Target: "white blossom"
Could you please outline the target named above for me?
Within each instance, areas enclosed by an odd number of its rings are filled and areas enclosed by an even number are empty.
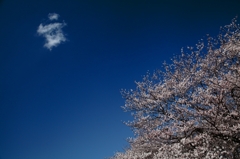
[[[144,77],[142,82],[136,82],[137,87],[136,90],[124,91],[122,93],[126,100],[124,110],[131,112],[134,117],[133,121],[128,123],[128,126],[132,127],[135,135],[135,138],[129,140],[130,148],[124,152],[115,154],[111,159],[177,159],[179,158],[190,159],[194,158],[199,159],[215,159],[222,158],[235,159],[240,158],[240,67],[239,63],[240,57],[240,27],[236,22],[235,18],[230,25],[225,26],[221,34],[215,39],[209,37],[206,45],[202,42],[198,44],[196,49],[189,46],[190,54],[184,53],[183,50],[179,59],[175,58],[170,66],[165,64],[165,72],[156,71],[151,78],[149,74]]]

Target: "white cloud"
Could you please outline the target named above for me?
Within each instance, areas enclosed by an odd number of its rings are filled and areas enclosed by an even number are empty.
[[[48,18],[51,20],[58,20],[59,16],[59,14],[53,13],[49,13]]]
[[[62,30],[62,28],[66,26],[66,23],[64,22],[60,23],[57,22],[48,24],[45,25],[41,23],[38,28],[37,31],[37,33],[45,38],[45,42],[44,47],[45,47],[50,50],[54,47],[56,47],[63,42],[67,40]],[[59,15],[55,13],[51,13],[50,15],[49,13],[49,19],[52,20],[56,19],[57,20]]]

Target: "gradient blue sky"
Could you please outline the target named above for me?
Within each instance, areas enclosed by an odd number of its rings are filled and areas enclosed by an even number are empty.
[[[192,46],[207,34],[217,36],[220,27],[230,23],[231,19],[240,14],[240,0],[227,0],[223,1],[211,0],[173,0],[169,1],[153,0],[43,0],[39,1],[29,0],[0,0],[0,159],[99,159],[112,156],[117,151],[122,151],[127,144],[126,138],[133,135],[130,129],[121,122],[131,119],[130,113],[124,113],[120,107],[125,103],[120,94],[122,88],[130,89],[135,87],[134,81],[140,81],[147,71],[152,72],[157,69],[161,69],[162,63],[169,60],[174,55],[180,54],[181,47]],[[68,24],[62,29],[68,40],[51,50],[44,48],[44,38],[36,33],[40,23],[49,23],[48,13],[56,13],[60,15],[59,21]]]

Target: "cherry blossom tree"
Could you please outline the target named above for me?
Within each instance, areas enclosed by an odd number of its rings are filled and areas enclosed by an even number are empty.
[[[182,158],[187,159],[194,158],[205,159],[222,158],[235,159],[240,158],[240,26],[236,22],[235,17],[230,24],[220,29],[220,34],[215,38],[209,37],[205,40],[200,40],[196,47],[189,47],[187,53],[182,50],[180,56],[173,59],[171,64],[164,64],[165,71],[156,71],[151,75],[148,73],[141,82],[136,82],[136,90],[123,90],[122,94],[126,101],[123,109],[132,113],[135,120],[125,123],[133,129],[134,137],[129,139],[130,147],[123,153],[116,153],[112,159],[167,159]]]

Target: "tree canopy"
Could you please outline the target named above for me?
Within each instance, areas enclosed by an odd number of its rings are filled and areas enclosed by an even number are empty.
[[[125,124],[132,128],[134,133],[134,138],[129,138],[130,147],[123,153],[118,152],[111,159],[139,159],[184,158],[188,159],[193,158],[212,158],[240,158],[240,62],[240,27],[235,17],[230,24],[225,26],[220,29],[220,33],[217,38],[213,38],[208,35],[206,40],[200,40],[195,47],[189,47],[187,53],[182,49],[180,56],[173,59],[171,64],[164,64],[165,71],[155,71],[152,75],[148,73],[141,82],[136,82],[137,86],[135,90],[123,90],[122,94],[126,101],[123,109],[132,113],[134,120]]]

